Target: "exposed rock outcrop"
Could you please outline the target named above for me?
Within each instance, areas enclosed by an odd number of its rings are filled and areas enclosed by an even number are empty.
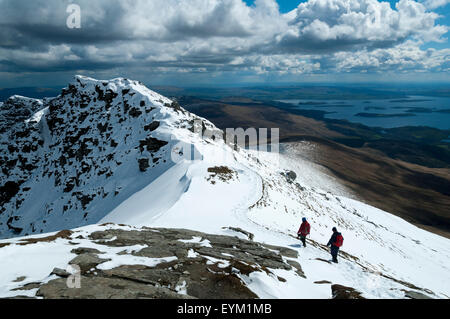
[[[170,145],[179,141],[172,136],[189,139],[191,125],[198,117],[186,111],[178,104],[150,90],[138,82],[121,78],[108,81],[101,81],[77,75],[73,81],[57,97],[40,100],[14,96],[7,100],[0,108],[0,238],[8,238],[83,226],[97,222],[126,198],[126,194],[132,194],[139,190],[139,185],[149,183],[170,165]],[[128,177],[117,182],[124,192],[117,192],[109,186],[116,175],[122,176]],[[208,120],[200,119],[204,129],[216,129]],[[41,192],[42,189],[51,189],[51,192]]]
[[[332,294],[332,298],[335,299],[365,299],[365,298],[361,296],[361,293],[353,288],[344,286],[342,285],[335,284],[331,286]]]
[[[55,236],[49,237],[59,241],[64,240],[69,252],[78,255],[67,264],[79,266],[80,274],[75,274],[59,268],[53,268],[49,282],[27,284],[15,289],[19,297],[22,290],[37,289],[36,296],[46,298],[213,298],[252,299],[258,296],[247,286],[246,281],[253,272],[261,272],[280,282],[287,281],[272,272],[278,269],[290,271],[304,278],[300,263],[285,258],[297,258],[297,252],[288,248],[267,245],[235,237],[207,234],[191,230],[150,228],[134,229],[124,229],[114,225],[104,225],[86,237],[75,232],[70,237],[64,238]],[[66,283],[75,276],[79,276],[79,288],[72,288]],[[97,247],[83,247],[87,244]],[[72,248],[74,244],[80,247]]]

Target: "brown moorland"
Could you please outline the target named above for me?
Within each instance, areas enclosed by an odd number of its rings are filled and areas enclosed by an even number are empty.
[[[180,99],[180,103],[188,110],[208,119],[221,129],[242,127],[246,128],[251,127],[280,128],[280,141],[284,143],[295,143],[301,141],[309,141],[315,144],[319,155],[311,159],[316,163],[326,168],[336,176],[340,181],[363,201],[400,217],[422,228],[450,239],[450,166],[438,168],[424,166],[389,156],[381,150],[369,147],[370,143],[366,143],[360,147],[351,147],[337,141],[342,140],[351,140],[354,136],[342,133],[342,127],[347,125],[341,123],[339,131],[334,129],[324,121],[296,114],[264,102],[235,98],[231,101],[214,101],[190,97]],[[350,123],[346,131],[351,132],[353,128]]]

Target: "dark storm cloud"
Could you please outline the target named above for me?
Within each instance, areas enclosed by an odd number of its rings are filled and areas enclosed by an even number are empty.
[[[170,70],[186,72],[199,70],[216,72],[241,70],[259,73],[266,72],[332,72],[346,70],[374,70],[377,65],[393,68],[403,68],[402,63],[406,63],[410,69],[442,70],[448,63],[448,49],[429,53],[420,49],[420,45],[428,41],[439,41],[448,29],[435,23],[438,16],[419,3],[411,0],[401,0],[393,10],[389,4],[371,0],[313,0],[300,4],[297,9],[285,15],[280,14],[276,2],[272,0],[256,0],[255,5],[250,7],[240,0],[193,0],[187,1],[165,0],[81,0],[77,1],[57,0],[0,0],[0,72],[46,72],[86,70],[104,70],[118,68],[146,68],[163,72]],[[69,29],[66,25],[67,7],[71,2],[81,6],[81,29]],[[407,59],[398,58],[398,53],[406,54],[405,43],[413,54],[409,54]]]

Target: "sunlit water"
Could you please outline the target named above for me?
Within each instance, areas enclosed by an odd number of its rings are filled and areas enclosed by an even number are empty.
[[[390,128],[408,126],[427,126],[446,130],[450,129],[450,98],[446,97],[411,96],[406,98],[392,99],[360,100],[282,100],[279,101],[295,105],[300,109],[309,110],[319,110],[328,112],[324,118],[335,119],[342,119],[372,127],[377,127]],[[389,117],[367,117],[375,114],[389,115]],[[363,113],[368,113],[365,117]]]

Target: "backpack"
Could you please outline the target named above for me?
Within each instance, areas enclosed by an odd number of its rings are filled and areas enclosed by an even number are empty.
[[[339,233],[336,238],[336,240],[334,244],[337,247],[341,247],[343,244],[344,239],[342,235]]]

